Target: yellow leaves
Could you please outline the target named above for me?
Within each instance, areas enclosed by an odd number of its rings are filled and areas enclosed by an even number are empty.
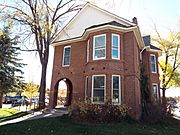
[[[4,34],[0,29],[0,36],[2,36]]]
[[[35,84],[31,82],[29,83],[28,83],[24,89],[24,95],[28,97],[28,98],[32,98],[33,96],[37,96],[38,91],[39,89],[39,85]]]

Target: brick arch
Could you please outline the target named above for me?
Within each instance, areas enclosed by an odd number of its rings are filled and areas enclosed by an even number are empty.
[[[62,78],[60,79],[55,83],[54,90],[54,94],[53,99],[54,97],[54,103],[53,107],[54,109],[57,105],[58,90],[59,82],[63,80],[66,84],[67,86],[67,96],[66,101],[64,105],[64,106],[68,106],[71,105],[72,99],[73,86],[71,81],[69,80],[71,79],[66,78]]]

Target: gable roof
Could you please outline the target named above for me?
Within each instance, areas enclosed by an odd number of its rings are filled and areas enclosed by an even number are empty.
[[[145,47],[146,46],[151,48],[150,49],[159,51],[163,51],[161,49],[153,45],[152,46],[150,39],[151,41],[150,35],[146,36],[144,36],[143,39]]]
[[[67,40],[75,39],[80,38],[78,39],[82,38],[87,30],[92,29],[98,27],[105,26],[109,25],[108,26],[120,27],[125,30],[125,29],[129,30],[129,28],[132,28],[137,35],[135,35],[137,39],[139,46],[144,47],[143,42],[140,34],[139,28],[138,28],[137,24],[136,24],[118,16],[105,10],[98,7],[90,3],[86,3],[82,9],[72,18],[69,22],[59,33],[57,37],[54,41],[54,45],[59,42],[67,42]],[[135,28],[137,29],[135,31],[134,27]]]

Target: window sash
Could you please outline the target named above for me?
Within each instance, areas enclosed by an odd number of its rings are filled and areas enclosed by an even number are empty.
[[[158,84],[154,83],[152,85],[153,95],[154,99],[155,97],[155,101],[157,101],[159,99],[158,88]]]
[[[112,38],[111,36],[112,44],[111,42],[112,46],[112,52],[111,50],[112,54],[112,59],[120,59],[120,36],[117,34],[112,34]],[[118,39],[115,39],[116,38]],[[115,52],[116,52],[116,53],[115,54]]]
[[[85,102],[87,100],[88,94],[88,76],[86,76],[85,79]]]
[[[150,56],[151,70],[152,73],[156,73],[157,72],[156,69],[157,71],[156,66],[156,58],[154,54],[151,54]]]
[[[96,59],[105,58],[105,50],[106,52],[105,48],[101,48],[101,50],[99,47],[98,49],[95,49],[94,53],[95,51],[95,56],[94,56]]]
[[[105,99],[105,86],[106,80],[105,75],[94,75],[92,78],[92,86],[93,84],[92,89],[92,102],[101,103],[103,103]],[[103,80],[99,80],[99,81],[98,83],[98,78],[101,79]],[[101,82],[102,81],[104,82]]]
[[[120,98],[120,76],[118,75],[112,75],[112,103],[116,104],[120,104],[121,100],[120,102],[121,99]],[[115,80],[115,77],[117,79],[118,77],[118,80]],[[114,84],[117,83],[119,84]]]
[[[71,47],[70,46],[66,46],[65,48],[64,46],[63,59],[63,66],[69,66],[70,64],[70,59]]]
[[[87,63],[89,60],[89,39],[87,42]]]
[[[106,34],[102,34],[100,35],[94,36],[93,41],[93,60],[102,59],[104,59],[106,56]],[[103,39],[102,43],[101,41],[98,42],[98,39],[99,37],[99,41],[101,39]]]

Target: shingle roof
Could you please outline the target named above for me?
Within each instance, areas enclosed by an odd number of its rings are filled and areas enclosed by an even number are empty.
[[[100,24],[91,26],[87,28],[86,27],[86,31],[88,29],[99,27],[101,26],[110,25],[120,27],[127,28],[132,27],[134,26],[126,26],[115,21],[111,21],[111,22]]]
[[[151,48],[149,49],[160,50],[161,52],[161,49],[157,47],[156,47],[153,45],[151,45],[150,38],[151,40],[150,35],[146,36],[144,36],[143,39],[145,46],[149,46]]]

